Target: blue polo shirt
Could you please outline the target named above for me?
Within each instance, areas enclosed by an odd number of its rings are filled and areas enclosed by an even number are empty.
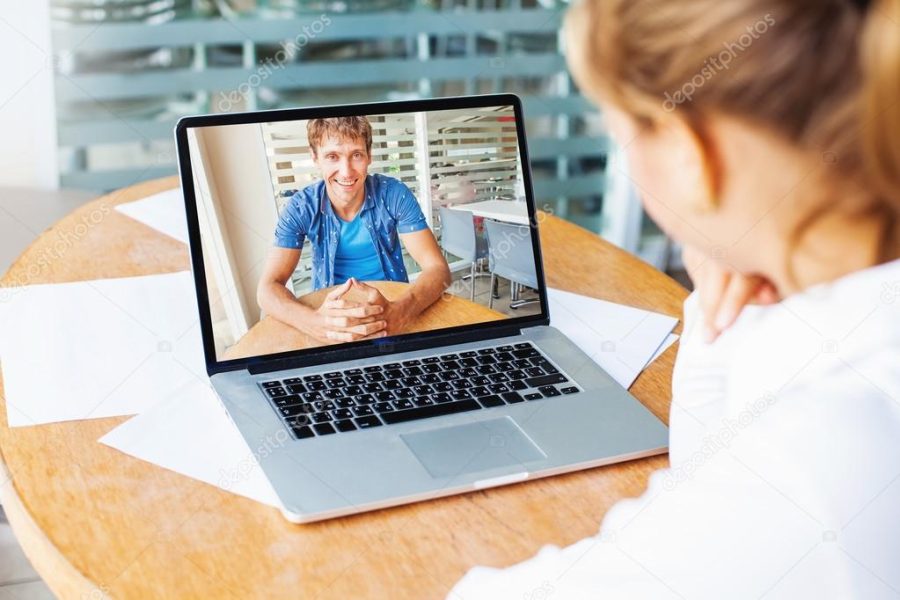
[[[427,228],[425,216],[411,190],[399,180],[380,174],[371,174],[366,177],[364,203],[356,218],[369,234],[374,250],[375,258],[381,266],[384,280],[408,282],[408,275],[404,265],[399,234],[411,233]],[[320,180],[295,193],[284,208],[275,229],[275,246],[300,250],[306,238],[310,240],[313,256],[313,289],[319,289],[341,283],[335,279],[335,265],[342,236],[342,220],[335,214],[328,198],[324,180]]]

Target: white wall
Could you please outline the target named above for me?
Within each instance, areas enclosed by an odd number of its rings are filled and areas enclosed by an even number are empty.
[[[2,72],[0,79],[0,180],[0,186],[14,186],[48,188],[57,188],[56,145],[56,132],[54,112],[52,58],[49,23],[49,9],[47,0],[0,0],[0,65]]]

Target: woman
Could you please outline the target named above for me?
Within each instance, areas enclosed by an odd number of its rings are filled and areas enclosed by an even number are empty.
[[[618,503],[605,517],[599,534],[562,549],[550,545],[524,563],[502,570],[479,567],[471,570],[449,595],[454,598],[897,598],[900,592],[900,250],[900,0],[589,0],[574,7],[566,19],[567,59],[580,89],[600,106],[614,137],[628,152],[632,177],[651,216],[688,250],[688,263],[699,290],[684,303],[685,329],[674,372],[670,432],[670,468],[653,474],[643,496]]]

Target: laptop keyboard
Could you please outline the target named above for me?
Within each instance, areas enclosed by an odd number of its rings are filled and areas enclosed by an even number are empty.
[[[499,406],[575,393],[581,390],[553,364],[530,342],[514,344],[388,363],[261,382],[262,390],[295,438],[302,439]]]

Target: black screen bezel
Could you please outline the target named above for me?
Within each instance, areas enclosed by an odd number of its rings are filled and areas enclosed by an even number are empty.
[[[286,369],[374,356],[516,334],[524,327],[549,324],[549,311],[530,166],[526,140],[521,99],[515,94],[491,94],[485,95],[352,104],[183,117],[176,125],[175,132],[179,170],[187,219],[191,264],[195,282],[206,368],[210,376],[218,372],[245,369],[255,372]],[[477,108],[486,106],[512,106],[514,110],[519,149],[539,290],[540,312],[535,315],[400,335],[372,340],[352,342],[228,360],[218,360],[215,349],[192,171],[187,136],[188,128],[347,116]]]

